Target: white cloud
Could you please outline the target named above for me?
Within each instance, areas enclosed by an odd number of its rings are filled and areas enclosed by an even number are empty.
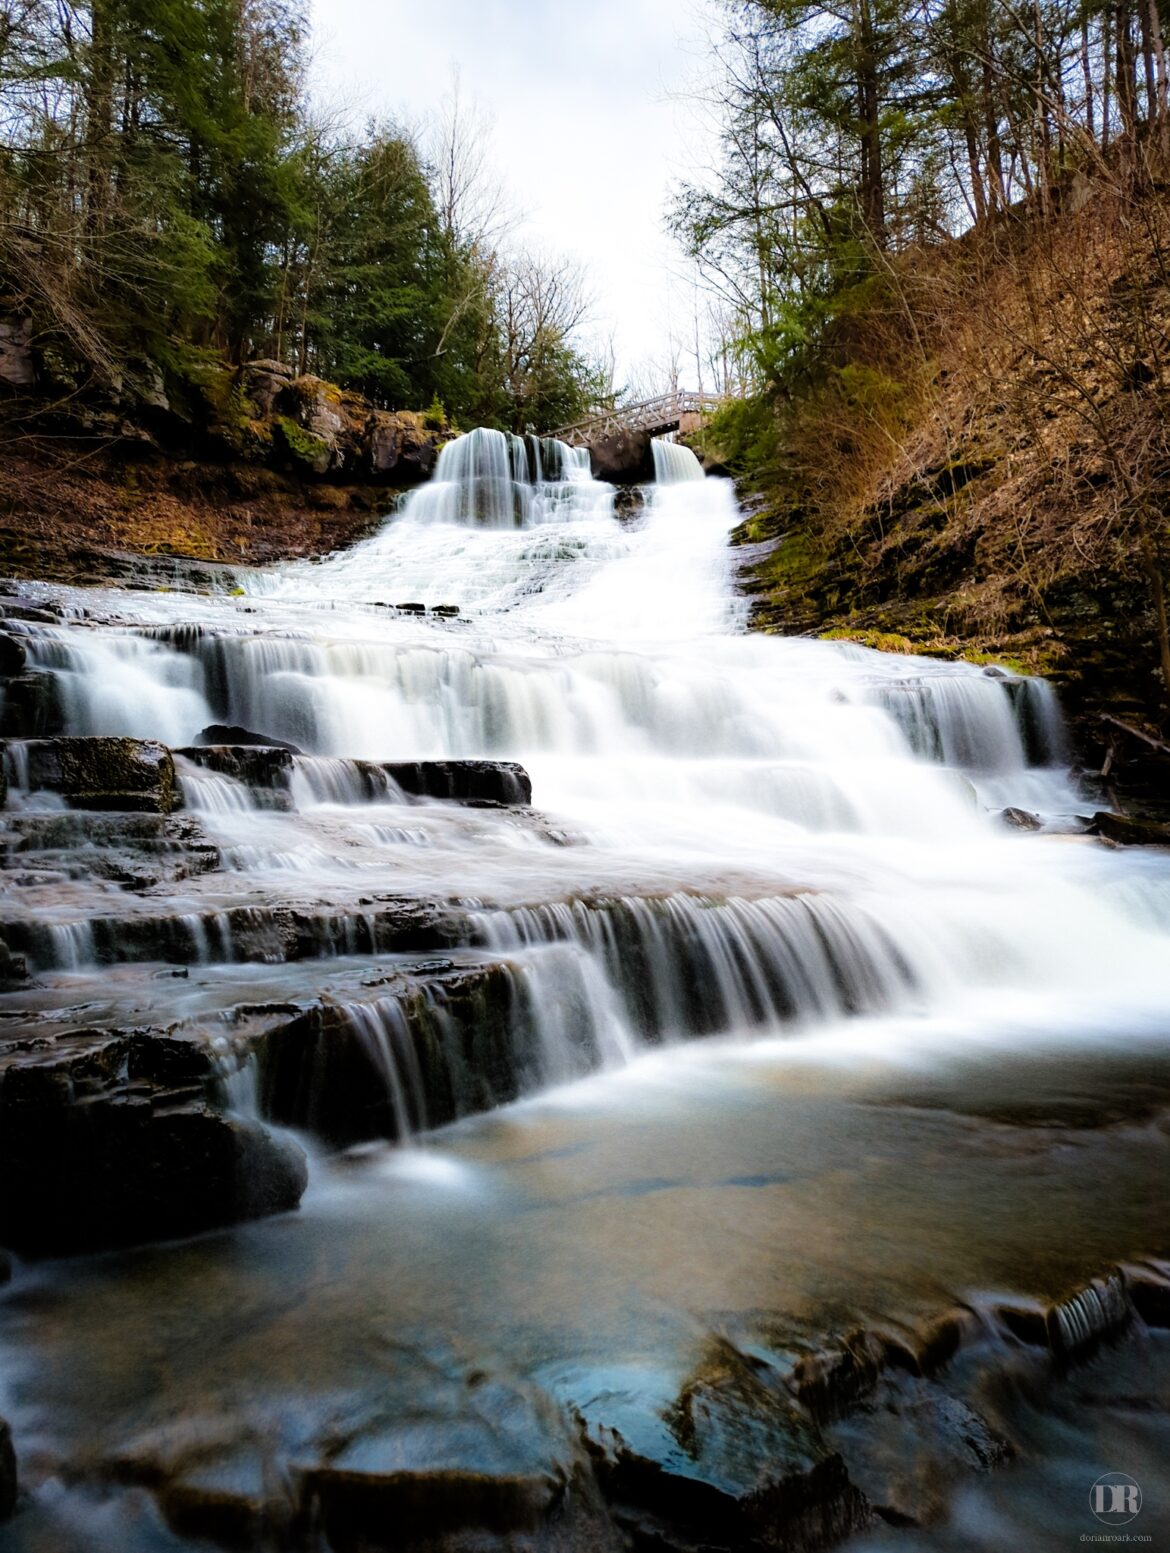
[[[707,138],[693,104],[678,100],[703,64],[698,23],[705,0],[469,0],[446,0],[433,5],[402,0],[314,0],[317,95],[358,105],[362,111],[417,123],[436,109],[458,70],[463,91],[493,117],[492,158],[527,222],[524,235],[543,246],[571,254],[585,263],[596,300],[595,333],[615,336],[620,370],[629,373],[651,358],[662,357],[671,311],[685,312],[686,300],[670,301],[670,274],[683,268],[680,255],[662,228],[672,183],[709,154]]]

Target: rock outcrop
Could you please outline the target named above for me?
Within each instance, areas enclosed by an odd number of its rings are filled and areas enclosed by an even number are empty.
[[[275,748],[297,754],[303,753],[296,745],[248,730],[236,725],[213,724],[201,730],[197,742],[199,746],[233,746]]]
[[[1150,845],[1170,847],[1170,825],[1157,820],[1105,811],[1093,813],[1089,827],[1089,832],[1121,845]]]
[[[57,737],[49,739],[32,739],[21,742],[30,791],[50,790],[64,798],[73,808],[168,814],[182,803],[170,750],[156,741],[116,737]]]
[[[253,445],[259,452],[268,446],[275,466],[319,477],[364,480],[402,485],[416,484],[431,474],[440,444],[451,433],[418,412],[376,410],[360,397],[312,375],[297,376],[281,363],[263,359],[240,367],[234,393],[244,412],[241,424],[224,428],[229,436],[239,438],[242,451]]]
[[[0,1242],[34,1255],[55,1255],[186,1235],[296,1208],[307,1182],[304,1153],[290,1140],[274,1136],[259,1124],[224,1114],[210,1102],[219,1079],[209,1051],[189,1042],[129,1034],[87,1041],[79,1031],[69,1043],[33,1054],[12,1052],[0,1063],[0,1175],[6,1184],[0,1203]]]
[[[636,485],[652,481],[655,474],[651,435],[647,432],[623,430],[597,439],[589,445],[592,472],[595,478],[617,485]]]

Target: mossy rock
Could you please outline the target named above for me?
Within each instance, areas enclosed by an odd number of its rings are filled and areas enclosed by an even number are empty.
[[[274,422],[273,445],[281,448],[294,463],[304,471],[319,475],[327,474],[332,460],[332,450],[326,441],[305,429],[294,420],[286,416],[277,416]]]
[[[167,814],[181,805],[181,795],[170,750],[156,741],[117,737],[62,737],[26,741],[30,787],[59,793],[74,808]]]

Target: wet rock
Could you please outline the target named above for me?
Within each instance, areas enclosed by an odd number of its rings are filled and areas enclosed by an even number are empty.
[[[1056,1355],[1067,1358],[1078,1356],[1093,1348],[1097,1343],[1123,1329],[1132,1318],[1133,1308],[1122,1273],[1116,1272],[1095,1280],[1049,1309],[1046,1320],[1049,1345]]]
[[[0,936],[0,992],[16,990],[26,985],[29,979],[27,962],[24,956],[13,952],[6,941]]]
[[[641,517],[645,509],[645,495],[642,489],[636,486],[626,486],[618,489],[615,494],[614,507],[616,517],[622,521],[631,521]]]
[[[383,764],[382,768],[403,791],[413,796],[506,805],[529,804],[532,798],[531,779],[523,767],[515,762],[460,760]]]
[[[813,1549],[830,1547],[870,1522],[867,1500],[850,1481],[841,1455],[827,1445],[816,1425],[775,1382],[775,1377],[727,1344],[714,1344],[671,1401],[654,1405],[654,1378],[620,1371],[581,1377],[575,1408],[603,1490],[619,1520],[639,1546],[667,1547]]]
[[[47,1054],[10,1056],[0,1074],[0,1174],[6,1186],[0,1204],[0,1238],[23,1253],[57,1255],[185,1235],[293,1209],[299,1202],[308,1178],[303,1152],[291,1141],[273,1136],[257,1124],[221,1114],[202,1098],[216,1078],[207,1053],[191,1046],[168,1049],[165,1038],[154,1038],[154,1056],[146,1054],[146,1041],[106,1035],[88,1047]]]
[[[375,1138],[400,1139],[404,1121],[411,1130],[436,1126],[507,1103],[534,1084],[541,1055],[529,1013],[506,966],[488,965],[469,969],[450,968],[429,976],[398,978],[383,997],[346,1004],[329,1000],[266,1026],[254,1043],[261,1114],[284,1125],[307,1129],[332,1144],[343,1146]]]
[[[178,749],[174,753],[200,767],[240,782],[257,793],[267,790],[286,791],[294,768],[294,750],[282,745],[217,743]]]
[[[1008,807],[999,811],[996,816],[1003,825],[1008,828],[1026,831],[1039,831],[1042,827],[1042,823],[1038,816],[1028,811],[1015,807]]]
[[[296,745],[234,725],[213,724],[203,729],[198,736],[197,745],[202,746],[231,746],[260,747],[287,751],[292,754],[303,753]]]
[[[596,439],[589,447],[592,472],[595,478],[616,485],[632,486],[653,481],[655,473],[651,435],[647,432],[622,430]]]
[[[26,652],[23,644],[16,636],[0,631],[0,679],[10,679],[22,674],[26,666]]]
[[[5,597],[0,600],[0,618],[52,625],[60,623],[60,614],[54,608],[30,605],[21,598]]]
[[[945,1311],[918,1327],[883,1333],[881,1340],[884,1360],[888,1366],[906,1371],[915,1376],[931,1376],[948,1363],[965,1343],[971,1340],[979,1328],[978,1316],[971,1310],[964,1307]]]
[[[15,1509],[18,1490],[17,1464],[10,1427],[4,1419],[0,1418],[0,1523],[10,1519]]]
[[[273,964],[336,955],[410,953],[450,947],[466,933],[460,919],[434,903],[412,899],[389,898],[346,910],[284,904],[239,906],[188,913],[138,911],[85,918],[76,925],[84,930],[85,956],[102,965],[153,961],[192,966],[212,958]],[[19,916],[0,920],[0,935],[37,969],[49,970],[63,965],[58,940],[48,924]]]
[[[168,814],[182,802],[169,749],[156,741],[113,737],[69,737],[25,741],[30,789],[53,791],[75,808]]]
[[[969,1474],[981,1474],[1007,1464],[1014,1456],[1013,1446],[963,1399],[929,1382],[905,1376],[886,1376],[872,1405],[847,1417],[829,1432],[847,1463],[849,1474],[882,1519],[897,1526],[931,1525],[944,1519],[957,1482]]]
[[[882,1367],[884,1356],[881,1344],[865,1331],[858,1329],[848,1334],[836,1344],[815,1350],[801,1357],[794,1367],[789,1386],[801,1405],[819,1422],[824,1423],[845,1413],[871,1392],[876,1384]]]
[[[1089,833],[1100,836],[1122,845],[1147,845],[1170,846],[1170,824],[1099,810],[1091,818],[1088,828]]]
[[[295,1449],[281,1460],[272,1433],[237,1417],[198,1417],[131,1441],[104,1462],[105,1475],[119,1482],[140,1484],[153,1491],[169,1527],[182,1537],[202,1537],[231,1547],[330,1548],[336,1553],[480,1553],[507,1548],[524,1553],[619,1553],[622,1546],[562,1415],[536,1387],[476,1371],[463,1376],[445,1375],[433,1357],[427,1375],[405,1407],[371,1407],[360,1397],[337,1397],[326,1429],[308,1422]]]
[[[63,727],[63,717],[56,677],[49,673],[34,671],[9,680],[4,688],[3,704],[0,710],[0,733],[9,738],[42,738],[56,733]]]

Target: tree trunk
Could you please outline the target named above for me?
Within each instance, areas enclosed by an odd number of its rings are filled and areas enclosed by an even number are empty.
[[[113,98],[115,77],[113,0],[92,0],[90,45],[85,74],[84,94],[86,115],[87,183],[85,202],[86,229],[93,235],[104,226],[110,202],[112,169]]]
[[[1151,12],[1153,8],[1149,0],[1141,0],[1139,7],[1139,22],[1141,53],[1146,97],[1146,120],[1151,126],[1157,118],[1158,100],[1155,73],[1154,45],[1151,27]]]
[[[1080,61],[1085,89],[1085,104],[1086,128],[1090,141],[1096,141],[1095,118],[1094,110],[1095,104],[1095,93],[1090,54],[1090,40],[1088,14],[1082,14],[1080,33]]]
[[[1156,92],[1155,117],[1159,131],[1157,139],[1161,153],[1164,158],[1170,148],[1170,114],[1168,110],[1168,96],[1170,89],[1168,82],[1163,30],[1157,0],[1146,0],[1148,23],[1154,59],[1157,88]]]
[[[998,108],[996,101],[994,64],[991,51],[992,45],[989,31],[985,29],[983,43],[982,80],[982,97],[987,149],[987,169],[989,202],[993,209],[1006,209],[1006,187],[1003,170]]]
[[[883,157],[880,122],[880,84],[878,76],[877,43],[869,0],[859,0],[855,16],[860,131],[861,201],[862,217],[871,238],[880,249],[887,243]]]
[[[1132,139],[1136,125],[1135,53],[1132,32],[1132,16],[1127,0],[1121,0],[1115,7],[1116,57],[1116,88],[1118,104],[1124,134]]]

